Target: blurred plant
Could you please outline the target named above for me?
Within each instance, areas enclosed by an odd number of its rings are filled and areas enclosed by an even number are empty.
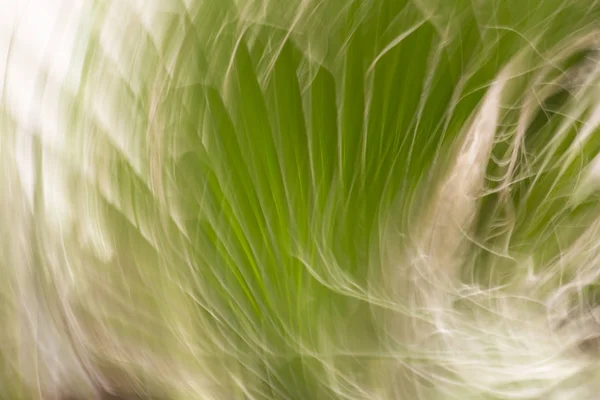
[[[596,284],[598,276],[600,215],[598,207],[600,106],[598,48],[600,7],[595,1],[437,0],[139,1],[77,1],[78,28],[67,77],[59,80],[42,66],[36,79],[40,106],[21,118],[5,106],[0,147],[2,166],[2,274],[5,282],[2,377],[8,398],[99,397],[101,390],[180,399],[591,399],[598,393]],[[10,105],[11,46],[4,77],[5,105]]]

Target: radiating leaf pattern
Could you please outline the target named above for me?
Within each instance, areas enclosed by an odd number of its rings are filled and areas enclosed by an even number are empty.
[[[592,399],[597,393],[596,315],[600,225],[597,130],[600,125],[598,47],[600,7],[593,1],[453,0],[257,0],[69,0],[36,8],[16,9],[25,22],[3,30],[3,105],[0,144],[3,232],[1,277],[6,281],[0,304],[4,322],[1,377],[7,399],[95,398],[102,390],[181,399]],[[53,8],[58,16],[48,39],[30,35]],[[20,93],[29,79],[30,96]]]

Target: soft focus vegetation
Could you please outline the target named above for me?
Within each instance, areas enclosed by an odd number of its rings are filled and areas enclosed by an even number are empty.
[[[600,135],[600,7],[596,1],[538,0],[74,0],[56,4],[58,18],[37,65],[28,57],[37,20],[2,31],[6,38],[0,147],[2,319],[1,399],[53,399],[68,393],[92,400],[99,389],[175,399],[411,400],[416,399],[593,399],[599,391],[597,287],[600,270]],[[23,98],[19,82],[30,82],[31,96]],[[52,65],[66,59],[62,75]],[[29,6],[20,16],[43,11]]]

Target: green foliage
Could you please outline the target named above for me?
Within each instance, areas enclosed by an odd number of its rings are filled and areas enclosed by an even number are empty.
[[[506,321],[524,319],[521,309],[542,316],[534,302],[545,303],[566,280],[582,287],[595,281],[578,266],[596,261],[593,233],[599,219],[595,183],[581,180],[598,153],[597,69],[595,40],[599,10],[594,2],[490,0],[454,1],[418,0],[312,0],[299,2],[191,1],[136,7],[123,1],[100,1],[90,11],[80,86],[75,92],[61,91],[66,110],[64,144],[41,150],[59,168],[69,190],[62,194],[77,216],[70,222],[49,223],[43,215],[53,207],[49,195],[34,216],[45,253],[37,264],[47,264],[46,301],[69,315],[58,331],[69,337],[87,362],[112,384],[166,392],[174,398],[258,399],[535,398],[551,391],[554,377],[569,386],[570,375],[559,367],[544,380],[519,376],[519,361],[550,357],[545,348],[527,358],[522,347],[513,346],[512,326],[496,325],[484,309]],[[447,308],[444,314],[460,339],[431,343],[421,329],[433,337],[442,330],[434,305]],[[414,276],[429,268],[449,282],[420,287]],[[509,316],[492,295],[500,285],[511,298]],[[463,350],[471,338],[491,344],[478,354]],[[480,357],[482,381],[471,375],[468,357]],[[468,291],[491,290],[465,307]],[[522,287],[531,273],[539,277],[532,290]],[[477,121],[496,113],[497,117],[477,131]],[[433,303],[439,297],[458,299],[457,304]],[[415,320],[426,320],[426,326],[409,333]],[[0,154],[10,154],[10,139],[4,139]],[[74,283],[68,283],[57,270],[68,271]],[[473,161],[465,166],[458,160],[470,155]],[[515,352],[510,361],[497,354]],[[18,245],[8,238],[5,249]],[[489,152],[483,142],[492,137]]]

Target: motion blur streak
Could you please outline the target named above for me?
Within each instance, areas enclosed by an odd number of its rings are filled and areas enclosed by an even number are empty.
[[[600,292],[600,139],[600,5],[597,1],[451,0],[0,0],[0,219],[0,317],[0,398],[29,400],[120,399],[384,400],[507,399],[592,400],[600,391]]]

